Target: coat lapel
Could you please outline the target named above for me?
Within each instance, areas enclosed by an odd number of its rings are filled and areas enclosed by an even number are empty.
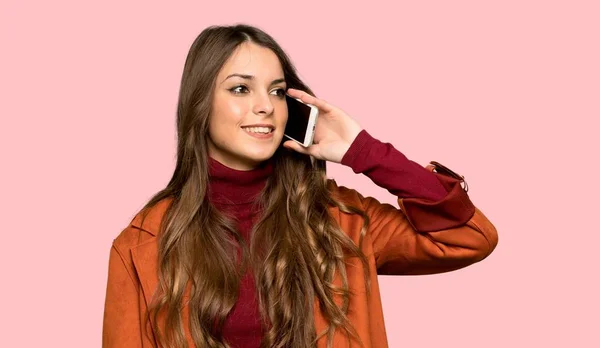
[[[138,275],[147,307],[150,303],[153,295],[158,284],[158,244],[155,238],[150,240],[131,249],[131,253],[134,265]]]
[[[158,240],[157,236],[160,230],[162,219],[167,209],[172,202],[172,198],[168,198],[160,201],[154,206],[137,214],[132,221],[131,225],[147,233],[144,237],[139,238],[144,239],[141,243],[131,249],[131,254],[135,268],[139,278],[146,304],[149,305],[151,301],[158,284]]]

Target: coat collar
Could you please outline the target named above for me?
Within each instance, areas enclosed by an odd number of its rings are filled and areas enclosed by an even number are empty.
[[[132,226],[142,230],[156,237],[160,230],[162,219],[164,216],[168,207],[170,206],[173,201],[172,197],[163,199],[157,203],[153,206],[141,211],[135,216],[131,222]]]

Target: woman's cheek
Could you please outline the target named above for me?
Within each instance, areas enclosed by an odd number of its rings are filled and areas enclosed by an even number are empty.
[[[246,113],[247,113],[248,108],[247,103],[246,103],[241,100],[229,99],[226,105],[228,112],[228,113],[233,120],[237,121],[241,121]]]

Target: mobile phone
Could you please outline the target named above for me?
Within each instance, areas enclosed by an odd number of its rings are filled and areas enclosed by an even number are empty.
[[[286,94],[286,100],[288,108],[288,118],[284,134],[284,136],[296,142],[305,147],[311,146],[313,142],[314,132],[318,116],[318,108],[313,105],[305,103],[298,99],[291,97]]]

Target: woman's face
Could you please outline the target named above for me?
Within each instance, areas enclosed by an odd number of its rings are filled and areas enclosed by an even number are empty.
[[[272,157],[282,140],[287,118],[287,107],[285,94],[286,86],[281,65],[277,57],[270,49],[251,43],[244,43],[238,47],[222,68],[217,77],[211,114],[209,120],[209,128],[208,149],[210,157],[231,168],[239,170],[249,170]]]

